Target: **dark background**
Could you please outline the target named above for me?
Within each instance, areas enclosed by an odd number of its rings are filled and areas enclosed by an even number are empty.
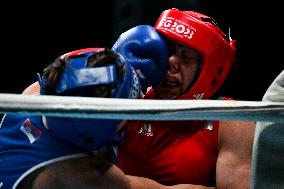
[[[283,21],[280,19],[283,17],[277,9],[279,6],[274,2],[261,1],[213,0],[133,0],[76,1],[61,1],[56,2],[50,1],[30,1],[22,2],[10,1],[1,6],[1,70],[0,79],[1,93],[20,93],[23,89],[36,80],[36,73],[41,71],[43,67],[52,61],[59,55],[72,50],[89,47],[111,47],[121,32],[140,24],[154,25],[158,17],[163,10],[174,7],[183,10],[195,10],[213,17],[226,32],[230,26],[232,38],[237,40],[237,63],[221,91],[224,95],[243,100],[260,100],[268,86],[284,67],[282,56],[282,32],[280,28]]]

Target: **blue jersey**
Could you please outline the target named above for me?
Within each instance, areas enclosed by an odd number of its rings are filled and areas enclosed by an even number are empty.
[[[59,161],[86,156],[90,150],[81,147],[62,139],[59,135],[53,135],[51,131],[45,127],[41,116],[16,115],[4,115],[0,128],[0,189],[8,189],[15,188],[22,179],[33,171],[49,164]]]

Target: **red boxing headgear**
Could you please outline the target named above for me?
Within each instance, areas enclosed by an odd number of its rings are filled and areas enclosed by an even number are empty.
[[[201,71],[196,81],[189,90],[178,98],[181,99],[201,99],[199,98],[207,99],[211,97],[221,86],[225,80],[232,66],[236,53],[235,44],[235,40],[228,39],[224,33],[216,26],[213,19],[205,15],[191,11],[183,11],[173,8],[162,12],[155,26],[156,30],[167,38],[176,43],[183,45],[192,49],[199,53],[202,57],[201,61]]]

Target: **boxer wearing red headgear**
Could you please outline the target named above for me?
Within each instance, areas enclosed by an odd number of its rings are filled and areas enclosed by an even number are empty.
[[[244,127],[245,133],[239,129],[235,129],[236,124],[230,124],[236,138],[241,137],[245,137],[243,145],[231,140],[238,140],[233,138],[228,133],[223,134],[226,127],[219,128],[219,121],[193,121],[181,122],[171,121],[130,121],[127,126],[125,142],[119,148],[118,158],[120,167],[127,174],[150,178],[166,185],[182,184],[191,184],[209,186],[223,186],[228,183],[233,184],[239,181],[239,174],[243,176],[244,182],[234,186],[228,185],[231,188],[246,188],[248,179],[246,166],[250,166],[250,150],[248,146],[252,143],[251,136],[254,128],[253,123],[249,126]],[[154,86],[145,96],[146,99],[206,99],[211,98],[223,83],[229,72],[235,57],[235,49],[234,45],[235,41],[229,39],[225,35],[215,24],[212,18],[192,11],[180,11],[176,9],[171,9],[163,12],[156,23],[155,29],[170,41],[168,48],[170,49],[168,76],[159,84]],[[233,178],[227,178],[229,174],[225,171],[237,169]],[[224,151],[232,156],[226,158],[226,162],[220,160],[223,157]],[[239,162],[233,165],[227,162],[230,158]],[[233,148],[237,151],[228,151],[233,144],[240,145]],[[221,181],[220,176],[226,178]],[[226,169],[229,164],[231,169]],[[225,168],[220,171],[220,167]],[[228,122],[222,122],[223,125]]]
[[[196,97],[201,95],[203,99],[210,98],[221,86],[229,73],[235,57],[235,40],[230,39],[215,25],[215,21],[211,18],[202,14],[190,11],[180,11],[176,9],[171,9],[163,12],[157,22],[155,27],[158,32],[162,34],[170,40],[180,45],[191,48],[193,50],[199,53],[201,57],[201,66],[202,68],[196,80],[186,92],[178,98],[180,99],[195,99]]]

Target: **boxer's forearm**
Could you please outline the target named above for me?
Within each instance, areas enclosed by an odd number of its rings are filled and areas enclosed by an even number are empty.
[[[162,185],[155,181],[147,178],[142,177],[132,176],[127,175],[127,176],[129,183],[130,189],[214,189],[214,187],[209,187],[198,185],[185,184],[181,184],[170,186],[168,186]]]

